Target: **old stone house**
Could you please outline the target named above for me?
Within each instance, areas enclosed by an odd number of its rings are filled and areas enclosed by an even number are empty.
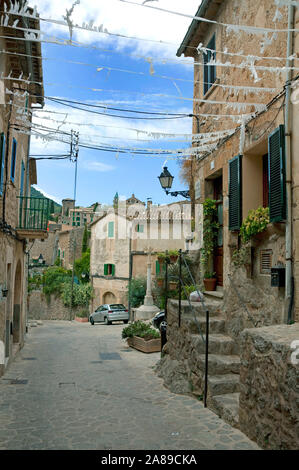
[[[22,40],[24,36],[23,28],[29,27],[35,29],[39,29],[39,19],[26,19],[10,14],[8,22],[6,27],[0,26],[1,44],[0,71],[0,197],[0,375],[2,374],[17,350],[23,345],[26,331],[27,305],[27,252],[33,240],[47,238],[46,216],[49,210],[47,206],[48,200],[30,199],[30,184],[37,184],[35,160],[29,158],[29,149],[30,137],[26,130],[31,121],[31,114],[32,105],[43,106],[43,79],[40,43]],[[4,12],[4,1],[0,1],[0,11]],[[18,24],[20,29],[11,26]],[[11,2],[6,2],[9,9]]]
[[[194,58],[194,88],[193,159],[196,169],[192,176],[197,188],[196,203],[203,204],[209,198],[216,201],[216,220],[219,224],[214,251],[209,260],[210,269],[216,273],[218,285],[216,292],[205,292],[206,306],[211,315],[209,357],[208,405],[230,423],[239,427],[264,448],[298,448],[297,410],[298,390],[295,385],[298,372],[298,362],[293,353],[295,339],[299,336],[298,323],[289,324],[299,320],[298,231],[298,133],[299,107],[296,98],[299,41],[298,30],[299,12],[295,2],[271,1],[203,0],[177,52],[178,56]],[[159,370],[169,387],[202,396],[204,390],[205,350],[186,303],[180,328],[178,328],[178,305],[172,300],[169,307],[168,330],[168,343]],[[240,229],[249,211],[269,207],[270,223],[265,231],[251,239],[245,259],[237,265],[233,262],[241,247]],[[199,305],[193,307],[203,332],[205,331],[205,312]],[[200,145],[200,138],[206,141]]]
[[[123,203],[124,205],[119,204],[117,212],[112,209],[90,224],[91,234],[90,246],[91,250],[91,257],[90,266],[91,280],[95,293],[92,308],[102,304],[114,302],[127,304],[127,295],[130,272],[132,277],[146,277],[147,271],[147,255],[150,248],[153,255],[151,259],[152,263],[151,270],[153,279],[159,271],[156,263],[157,259],[157,253],[169,250],[185,250],[186,246],[185,239],[190,230],[190,203],[178,204],[171,204],[164,206],[153,206],[149,200],[147,207],[142,204]]]

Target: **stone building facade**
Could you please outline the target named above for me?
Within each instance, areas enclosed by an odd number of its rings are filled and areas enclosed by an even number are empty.
[[[35,161],[29,158],[29,136],[26,132],[22,132],[22,126],[27,126],[31,121],[31,106],[35,104],[43,105],[43,81],[40,43],[18,40],[25,36],[21,30],[0,26],[0,33],[2,37],[0,47],[7,52],[0,55],[0,70],[1,74],[0,85],[0,136],[1,140],[0,151],[0,375],[2,374],[18,349],[23,346],[26,330],[27,308],[27,251],[33,239],[47,238],[46,226],[40,223],[39,215],[45,214],[45,207],[37,209],[35,223],[32,220],[32,208],[34,203],[30,198],[30,184],[36,184],[36,168]],[[9,26],[18,23],[20,27],[25,27],[24,20],[18,16],[9,15]],[[39,19],[29,19],[29,28],[39,29]],[[11,3],[0,1],[0,10],[4,11],[4,2],[10,9]]]
[[[261,357],[251,338],[270,344],[271,330],[283,331],[282,345],[293,338],[292,322],[299,320],[298,231],[298,131],[299,119],[298,78],[296,74],[297,61],[289,57],[296,57],[299,44],[298,26],[299,12],[294,2],[275,2],[268,0],[240,2],[236,0],[203,0],[195,15],[204,21],[193,20],[177,53],[194,59],[193,177],[192,185],[197,187],[195,202],[202,204],[208,199],[215,200],[217,208],[216,221],[219,225],[214,253],[209,260],[210,269],[216,273],[218,284],[216,292],[205,292],[206,304],[211,311],[209,362],[208,405],[230,423],[240,427],[263,446],[267,447],[252,429],[262,429],[262,424],[269,420],[275,405],[270,401],[262,406],[260,373],[271,363],[271,370],[262,385],[270,395],[280,389],[279,402],[267,439],[273,448],[292,448],[295,441],[289,437],[298,431],[298,425],[290,414],[285,420],[284,412],[293,406],[288,400],[298,400],[298,389],[292,397],[285,393],[290,372],[294,377],[298,372],[298,362],[288,370],[284,369],[274,377],[275,361],[279,370],[287,354],[284,347],[277,346],[274,340],[267,350],[270,356]],[[184,383],[187,390],[201,396],[204,390],[204,350],[198,329],[193,324],[189,305],[185,306],[185,321],[179,330],[177,304],[169,305],[168,341],[159,371],[169,386],[176,388],[174,383]],[[269,207],[270,221],[266,230],[250,239],[246,258],[238,265],[233,262],[241,247],[240,229],[249,211]],[[205,309],[198,305],[194,307],[205,333]],[[284,422],[279,438],[275,440],[275,424]],[[260,398],[261,406],[253,410],[254,390]],[[281,277],[275,277],[275,273],[281,273]]]
[[[153,207],[150,202],[146,208],[143,204],[118,205],[118,212],[112,210],[98,219],[92,224],[90,224],[91,234],[90,246],[91,250],[91,257],[90,266],[91,280],[95,294],[92,307],[111,302],[127,304],[128,283],[130,276],[130,258],[131,260],[131,277],[147,277],[147,255],[150,248],[152,253],[151,262],[152,279],[156,277],[156,269],[157,253],[169,250],[185,250],[186,246],[185,239],[190,231],[190,203],[187,203]],[[183,207],[187,208],[185,216],[183,214]]]

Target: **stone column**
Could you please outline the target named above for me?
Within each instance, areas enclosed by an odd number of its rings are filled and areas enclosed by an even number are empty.
[[[146,294],[144,300],[144,304],[136,310],[135,315],[135,320],[148,320],[152,318],[158,311],[159,313],[159,308],[155,306],[153,301],[151,283],[152,283],[151,270],[151,254],[152,250],[149,246],[148,252],[147,263],[147,285]]]

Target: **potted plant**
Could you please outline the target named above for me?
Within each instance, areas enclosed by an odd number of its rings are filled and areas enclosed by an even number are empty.
[[[215,273],[209,271],[213,264],[213,258],[215,246],[216,241],[219,227],[219,223],[217,221],[217,208],[216,201],[208,198],[204,201],[203,206],[203,246],[200,251],[200,260],[202,267],[202,272],[204,273],[204,277],[203,281],[205,286],[205,290],[215,290],[216,288],[217,279],[215,277]],[[204,281],[207,280],[207,283]]]
[[[161,275],[157,277],[156,280],[157,285],[159,288],[163,288],[164,284],[164,276]]]
[[[215,277],[216,273],[214,272],[207,272],[209,271],[205,272],[204,278],[203,280],[206,292],[207,291],[214,291],[216,290],[217,278]]]
[[[151,324],[143,322],[139,320],[132,323],[126,327],[122,331],[122,338],[126,340],[129,346],[138,350],[146,353],[157,352],[161,351],[161,340],[160,333],[156,329],[152,328]]]
[[[168,284],[169,290],[173,291],[177,289],[178,285],[178,282],[174,280],[169,280]]]
[[[158,252],[160,253],[157,253],[157,257],[158,261],[160,264],[164,262],[166,258],[166,253],[162,252]]]
[[[169,256],[170,262],[174,264],[177,261],[179,254],[178,250],[173,250],[169,251]]]
[[[75,321],[82,322],[88,322],[89,313],[88,309],[81,309],[80,311],[76,313],[75,317]]]

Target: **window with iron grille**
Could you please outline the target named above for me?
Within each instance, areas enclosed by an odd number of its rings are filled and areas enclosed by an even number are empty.
[[[260,274],[271,274],[272,260],[272,250],[261,250],[260,253]]]

